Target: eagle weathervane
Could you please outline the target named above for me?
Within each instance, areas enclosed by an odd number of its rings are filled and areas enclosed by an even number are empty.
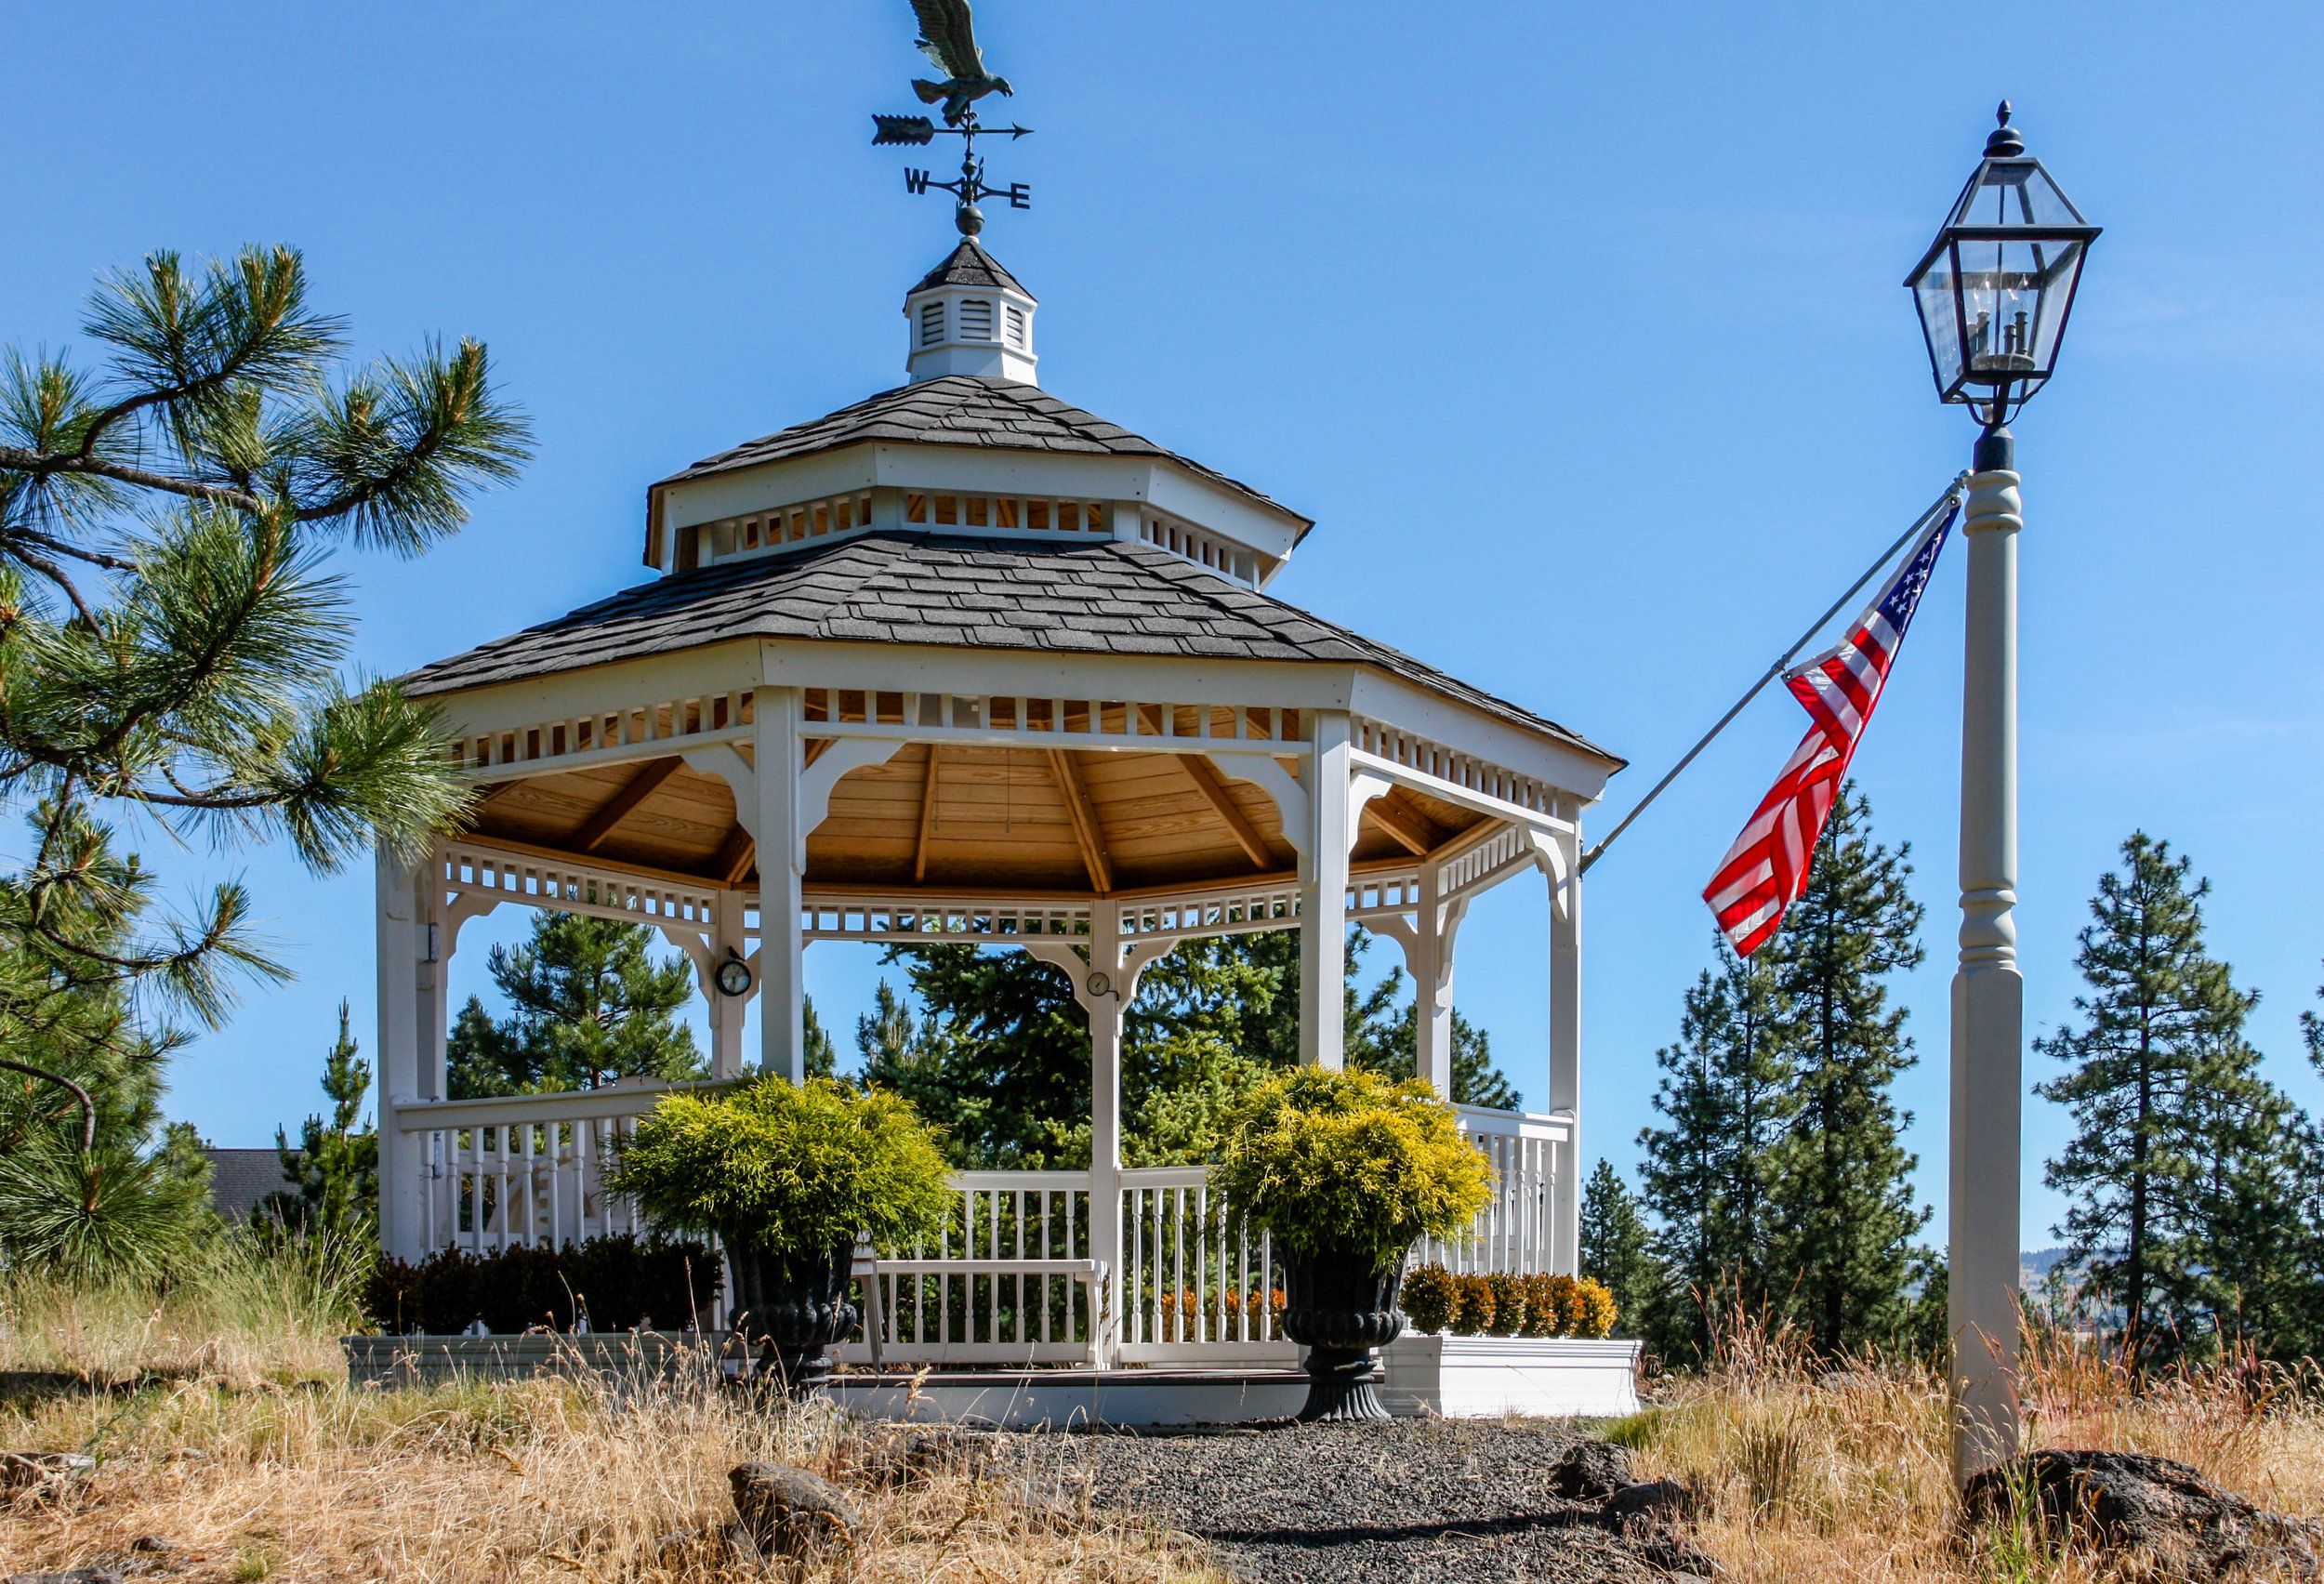
[[[1015,209],[1030,208],[1030,188],[1019,181],[1001,189],[985,183],[984,161],[975,155],[975,139],[982,135],[1020,139],[1031,130],[1019,125],[987,129],[981,126],[973,103],[991,93],[1013,96],[1009,81],[987,71],[975,41],[969,0],[911,0],[921,32],[917,45],[947,76],[943,83],[916,78],[911,86],[924,105],[941,104],[944,125],[938,128],[928,116],[875,115],[874,145],[928,146],[938,134],[962,137],[964,156],[958,179],[935,182],[927,169],[905,169],[907,192],[923,193],[933,188],[957,195],[956,225],[964,237],[978,235],[984,218],[977,201],[985,196],[1005,197]]]

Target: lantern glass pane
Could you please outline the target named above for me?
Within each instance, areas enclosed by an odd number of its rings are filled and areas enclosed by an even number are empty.
[[[1951,226],[2049,228],[2084,225],[2081,217],[2040,163],[2030,158],[1988,160],[1983,164],[1947,223]]]
[[[1911,284],[1940,390],[1948,393],[1961,384],[1964,371],[1955,295],[1956,275],[1952,249],[1943,249]]]
[[[1960,280],[1964,322],[1966,376],[1976,384],[2047,374],[2054,358],[2065,311],[2082,251],[2079,243],[2053,239],[1994,241],[1962,239],[1952,247]]]

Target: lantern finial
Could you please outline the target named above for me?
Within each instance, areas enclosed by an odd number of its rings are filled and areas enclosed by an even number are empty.
[[[2005,99],[2000,103],[1997,112],[1997,129],[1988,136],[1986,151],[1987,157],[2013,157],[2023,153],[2025,146],[2018,133],[2008,125],[2013,111],[2011,102]]]

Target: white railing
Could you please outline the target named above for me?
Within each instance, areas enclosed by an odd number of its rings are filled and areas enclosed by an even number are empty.
[[[1089,1171],[970,1172],[954,1175],[957,1204],[934,1243],[917,1246],[907,1256],[879,1257],[866,1279],[878,1287],[865,1305],[866,1325],[877,1331],[882,1363],[989,1364],[1089,1363],[1098,1357],[1103,1309],[1103,1268],[1090,1257]],[[868,1339],[836,1350],[843,1362],[867,1362],[874,1356]]]
[[[1283,1279],[1269,1236],[1253,1233],[1208,1188],[1208,1166],[1131,1168],[1123,1172],[1122,1316],[1114,1359],[1122,1364],[1248,1359],[1261,1352],[1294,1358],[1297,1349],[1278,1334]]]
[[[956,1202],[935,1239],[907,1250],[880,1250],[865,1281],[865,1336],[838,1351],[851,1364],[878,1359],[886,1365],[1146,1364],[1289,1360],[1297,1352],[1279,1331],[1283,1271],[1268,1236],[1252,1231],[1211,1193],[1208,1166],[1129,1168],[1122,1172],[1117,1240],[1094,1226],[1089,1171],[960,1172],[952,1179]],[[560,1246],[603,1234],[646,1230],[635,1208],[602,1185],[612,1148],[673,1086],[639,1083],[572,1093],[398,1104],[393,1115],[422,1177],[420,1243],[482,1252],[513,1246]],[[1460,1106],[1459,1126],[1492,1163],[1495,1193],[1466,1238],[1418,1246],[1414,1261],[1438,1261],[1459,1272],[1555,1270],[1552,1207],[1558,1171],[1570,1168],[1572,1127],[1565,1118]],[[1118,1270],[1109,1272],[1092,1251],[1118,1247]]]
[[[480,1252],[515,1246],[559,1246],[606,1234],[644,1230],[634,1205],[603,1190],[603,1177],[616,1136],[630,1130],[674,1086],[626,1084],[594,1090],[462,1101],[403,1102],[395,1106],[396,1124],[412,1142],[421,1178],[421,1241],[427,1248],[456,1247]]]
[[[1459,1106],[1460,1129],[1485,1152],[1494,1169],[1494,1193],[1465,1240],[1444,1242],[1427,1238],[1413,1251],[1415,1263],[1440,1261],[1457,1273],[1503,1272],[1531,1274],[1553,1270],[1552,1202],[1561,1155],[1570,1156],[1571,1125],[1552,1117],[1472,1106]]]

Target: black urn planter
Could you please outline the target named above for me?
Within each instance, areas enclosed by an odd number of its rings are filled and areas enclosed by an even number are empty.
[[[785,1390],[795,1396],[812,1390],[834,1369],[828,1348],[852,1332],[860,1316],[848,1296],[853,1251],[852,1240],[822,1256],[777,1255],[748,1247],[740,1238],[725,1239],[735,1282],[731,1327],[746,1349],[770,1352]]]
[[[1391,1417],[1379,1400],[1372,1382],[1376,1349],[1398,1336],[1406,1321],[1397,1303],[1404,1270],[1403,1253],[1393,1255],[1384,1267],[1376,1266],[1370,1256],[1340,1248],[1310,1253],[1285,1252],[1286,1304],[1281,1329],[1290,1340],[1307,1347],[1308,1398],[1297,1418],[1302,1421],[1385,1420]]]

